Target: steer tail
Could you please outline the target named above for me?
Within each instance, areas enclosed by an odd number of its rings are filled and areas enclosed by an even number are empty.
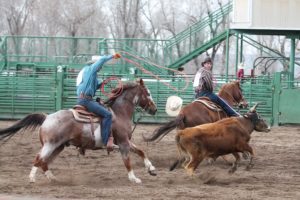
[[[177,127],[182,126],[184,118],[184,116],[183,114],[179,114],[174,120],[170,121],[162,126],[156,129],[150,137],[145,137],[143,134],[144,141],[149,142],[155,141],[158,140],[158,141],[160,140],[166,135]]]
[[[172,171],[177,168],[177,167],[180,163],[180,165],[187,159],[181,155],[183,154],[181,153],[185,152],[185,151],[180,143],[180,134],[178,134],[182,131],[179,131],[176,136],[175,138],[177,146],[178,154],[178,159],[170,166],[169,170]]]
[[[34,113],[35,114],[30,114],[25,117],[17,122],[11,126],[7,128],[0,130],[0,140],[2,140],[9,137],[9,138],[13,136],[19,131],[28,129],[35,130],[38,126],[42,125],[48,115],[44,114]]]

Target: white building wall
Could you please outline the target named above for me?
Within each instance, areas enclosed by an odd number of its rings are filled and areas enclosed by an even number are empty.
[[[230,28],[235,29],[263,29],[286,30],[300,30],[300,25],[299,21],[300,17],[300,0],[233,0],[233,20],[231,24],[230,23]]]

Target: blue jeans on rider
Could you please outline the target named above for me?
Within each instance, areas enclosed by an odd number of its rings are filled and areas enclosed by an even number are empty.
[[[220,97],[214,93],[209,91],[202,91],[197,93],[196,92],[195,97],[196,99],[203,96],[207,97],[213,102],[222,107],[223,109],[229,117],[234,116],[240,116],[240,114],[238,113],[227,104],[227,102]]]
[[[92,112],[101,117],[102,117],[101,128],[101,136],[103,144],[106,145],[108,141],[110,135],[112,122],[112,116],[111,112],[97,102],[92,100],[93,99],[78,98],[77,102],[78,104],[86,107],[89,112]]]

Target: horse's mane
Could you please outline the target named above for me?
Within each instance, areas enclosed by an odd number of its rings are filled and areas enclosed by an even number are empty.
[[[114,103],[118,96],[119,96],[126,91],[126,90],[137,86],[138,84],[134,82],[127,82],[129,83],[122,84],[118,87],[113,89],[110,94],[110,96],[104,103],[105,105],[110,106]]]
[[[229,91],[231,96],[234,100],[235,101],[241,97],[243,98],[242,91],[242,87],[241,89],[240,82],[238,81],[232,81],[228,83],[223,85],[222,86],[219,91],[219,95],[229,96],[228,95],[230,94],[228,93]]]
[[[239,85],[239,81],[232,81],[228,83],[223,85],[222,86],[220,89],[220,91],[225,90],[227,90],[233,87],[237,86],[241,89]]]

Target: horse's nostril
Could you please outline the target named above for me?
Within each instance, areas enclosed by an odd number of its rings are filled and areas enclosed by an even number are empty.
[[[152,110],[151,114],[154,114],[152,115],[156,114],[157,110],[158,109],[153,109],[155,110]]]

